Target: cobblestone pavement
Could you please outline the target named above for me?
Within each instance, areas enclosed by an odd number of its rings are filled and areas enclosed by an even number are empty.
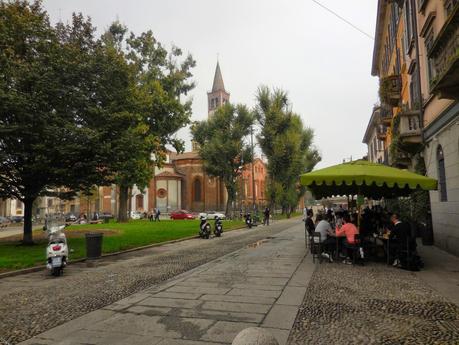
[[[338,264],[323,263],[319,265],[312,278],[288,341],[289,345],[320,344],[402,344],[425,345],[430,344],[459,345],[459,308],[439,295],[411,272],[375,263],[363,267]]]
[[[42,333],[26,341],[20,345],[89,345],[119,345],[123,344],[168,345],[202,345],[231,344],[235,336],[243,329],[256,326],[266,328],[278,339],[280,345],[285,344],[315,267],[305,256],[304,235],[304,226],[299,223],[280,233],[258,241],[162,283],[154,286]]]
[[[14,344],[94,310],[99,309],[134,293],[145,289],[221,256],[244,247],[259,240],[278,233],[292,225],[302,223],[297,219],[274,223],[269,227],[259,227],[249,230],[238,230],[225,233],[222,238],[207,240],[196,239],[149,249],[103,260],[98,266],[88,269],[84,263],[69,266],[62,277],[54,278],[45,272],[41,272],[1,279],[0,286],[0,343]]]

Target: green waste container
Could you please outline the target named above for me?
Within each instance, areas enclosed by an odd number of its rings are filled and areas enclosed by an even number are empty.
[[[96,259],[101,257],[102,251],[103,233],[87,233],[85,234],[86,242],[86,255],[87,259]]]

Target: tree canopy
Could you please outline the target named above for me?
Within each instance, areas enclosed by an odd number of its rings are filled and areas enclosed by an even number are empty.
[[[258,140],[260,146],[268,161],[267,168],[270,180],[268,186],[267,194],[271,204],[279,205],[288,214],[297,206],[299,199],[304,195],[305,189],[299,185],[299,175],[312,170],[321,159],[317,150],[312,146],[313,136],[313,130],[305,127],[300,116],[292,112],[287,93],[281,90],[271,90],[266,87],[259,87],[257,94],[257,103],[255,109],[255,116],[261,128]]]
[[[174,133],[189,122],[191,111],[191,101],[182,102],[181,97],[194,87],[190,70],[196,64],[190,55],[180,62],[181,50],[175,47],[169,52],[155,39],[151,31],[136,36],[131,33],[127,39],[127,28],[115,22],[102,37],[96,39],[93,24],[81,14],[74,14],[70,24],[59,23],[53,28],[40,2],[17,1],[13,2],[0,2],[0,197],[14,197],[25,203],[24,228],[24,243],[32,243],[31,211],[33,202],[38,196],[55,194],[55,189],[64,187],[68,196],[79,190],[90,190],[93,185],[119,184],[121,190],[125,191],[134,184],[145,185],[152,174],[154,165],[163,163],[167,144],[180,150],[184,144],[175,138]]]
[[[215,112],[208,120],[194,123],[191,130],[194,141],[199,144],[199,153],[204,162],[204,168],[207,174],[214,177],[219,177],[225,185],[227,191],[228,197],[226,208],[227,215],[231,204],[235,199],[236,191],[236,178],[242,174],[242,165],[251,161],[252,157],[251,147],[244,142],[244,138],[249,134],[254,121],[253,116],[246,106],[242,105],[234,105],[226,103],[215,111]]]

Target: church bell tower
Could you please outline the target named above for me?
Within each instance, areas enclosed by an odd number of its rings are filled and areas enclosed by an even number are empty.
[[[208,117],[212,116],[217,108],[223,105],[229,101],[230,95],[225,89],[221,71],[218,60],[217,62],[213,84],[211,92],[208,92]]]

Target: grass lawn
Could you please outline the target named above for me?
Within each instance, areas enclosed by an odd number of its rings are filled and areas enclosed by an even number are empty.
[[[85,257],[85,240],[84,236],[86,232],[104,232],[102,253],[110,253],[152,244],[193,236],[198,234],[199,224],[199,220],[161,220],[161,222],[150,222],[146,220],[135,220],[128,223],[120,223],[112,222],[108,224],[80,225],[76,225],[66,228],[69,249],[73,250],[70,254],[70,260],[73,260]],[[20,243],[18,236],[7,238],[0,240],[0,272],[30,267],[45,264],[45,250],[47,241],[42,230],[36,230],[33,235],[36,240],[36,244],[32,246],[25,246]],[[224,221],[223,226],[225,231],[240,227],[245,224],[241,221]]]
[[[278,213],[280,214],[274,214],[273,217],[274,220],[278,220],[287,219],[287,215],[286,214],[282,214]],[[292,214],[291,212],[290,218],[298,217],[303,215],[303,213],[301,212],[293,212]]]

